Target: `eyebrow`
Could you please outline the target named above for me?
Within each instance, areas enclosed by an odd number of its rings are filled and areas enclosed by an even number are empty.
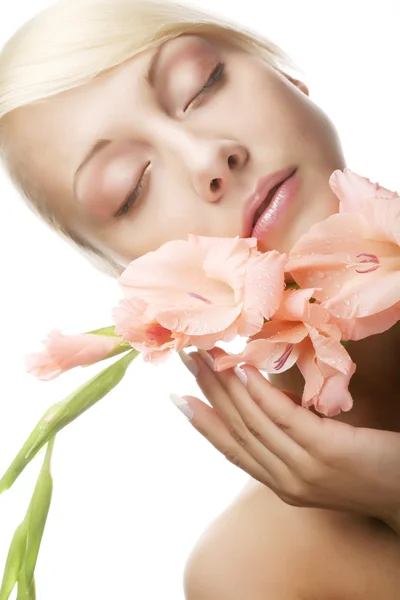
[[[87,153],[75,172],[73,180],[73,189],[75,194],[77,180],[77,176],[84,167],[98,152],[111,143],[111,140],[105,139],[96,140]],[[150,61],[149,65],[144,77],[145,82],[154,88],[154,78],[162,49],[167,43],[169,41],[175,38],[170,38],[158,46]]]

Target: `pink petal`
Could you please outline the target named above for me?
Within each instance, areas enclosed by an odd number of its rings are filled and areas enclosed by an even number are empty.
[[[400,230],[400,205],[396,208],[393,201],[387,200],[379,211],[375,203],[375,210],[368,202],[365,207],[366,214],[337,214],[314,226],[299,241],[292,250],[287,267],[300,286],[321,288],[315,292],[315,297],[324,303],[325,308],[335,316],[342,318],[364,317],[375,312],[381,312],[400,300],[400,252],[399,247],[389,240],[383,240],[384,235],[394,237],[396,230]],[[366,253],[377,256],[379,261],[379,268],[371,272],[361,272],[361,267],[370,266],[361,262]]]
[[[392,244],[396,250],[392,250],[393,254],[400,258],[400,252],[398,247],[400,246],[400,207],[399,196],[396,199],[388,200],[383,203],[379,203],[375,201],[369,201],[365,203],[362,210],[362,214],[370,226],[371,231],[370,235],[372,240]]]
[[[354,278],[346,282],[338,294],[324,303],[327,310],[337,317],[347,319],[365,317],[382,312],[389,309],[400,301],[400,271],[383,274],[376,272],[366,274],[363,279],[354,277]]]
[[[282,301],[280,307],[274,315],[273,320],[308,322],[315,327],[320,328],[332,321],[332,317],[328,311],[321,305],[315,302],[311,303],[310,300],[315,294],[316,288],[307,288],[305,289],[288,289],[284,291]]]
[[[302,322],[288,321],[273,320],[265,323],[262,329],[255,335],[251,337],[251,341],[258,339],[266,339],[272,342],[298,343],[304,339],[309,333]]]
[[[204,273],[208,278],[226,283],[235,293],[235,301],[241,301],[242,293],[248,261],[253,254],[256,254],[257,240],[253,238],[225,238],[205,237],[190,235],[188,237],[190,243],[202,249],[204,255],[203,264]]]
[[[216,358],[214,362],[214,367],[216,371],[221,371],[235,366],[243,362],[270,373],[280,373],[285,371],[292,367],[296,361],[298,356],[298,346],[294,344],[293,348],[289,348],[286,342],[280,343],[276,343],[265,340],[260,339],[249,342],[241,353],[237,355],[232,354]],[[284,354],[284,361],[281,360]]]
[[[336,372],[340,372],[346,375],[352,374],[355,370],[355,366],[346,350],[339,340],[323,335],[317,330],[309,325],[305,324],[307,329],[323,374],[327,376],[334,374]]]
[[[236,247],[250,251],[257,250],[257,238],[241,238],[238,236],[226,238],[201,236],[189,234],[187,239],[190,243],[199,247],[206,253],[215,253],[222,258],[216,261],[229,259],[232,250]]]
[[[201,249],[194,244],[180,240],[176,240],[166,243],[154,252],[150,252],[131,262],[119,278],[118,282],[126,297],[135,297],[143,300],[154,307],[160,304],[165,308],[179,306],[185,303],[194,304],[195,300],[186,294],[193,292],[211,300],[208,294],[215,292],[211,281],[207,280],[202,267],[204,255]],[[229,297],[231,293],[228,287],[221,284],[218,292],[224,291]]]
[[[340,199],[340,212],[353,212],[357,213],[363,206],[365,202],[370,199],[381,199],[400,198],[397,192],[393,192],[381,186],[377,183],[372,183],[368,178],[358,175],[346,167],[343,171],[338,170],[334,171],[329,179],[329,183],[336,196]]]
[[[305,386],[303,394],[303,406],[308,407],[314,405],[317,410],[327,416],[332,416],[340,413],[340,410],[351,410],[352,400],[348,390],[348,385],[356,367],[348,354],[339,341],[323,336],[315,329],[306,325],[310,335],[310,339],[305,341],[301,346],[297,364],[305,379]]]
[[[302,406],[308,408],[314,405],[318,398],[324,383],[324,378],[320,370],[317,365],[315,349],[309,339],[305,339],[299,349],[299,355],[297,361],[297,365],[304,378],[305,382],[302,398]]]
[[[164,328],[189,336],[207,336],[220,333],[220,340],[224,337],[225,330],[231,327],[243,310],[244,283],[249,260],[253,253],[257,254],[255,240],[235,238],[204,238],[197,236],[189,236],[189,241],[168,242],[156,251],[148,254],[132,262],[121,276],[119,282],[126,296],[138,298],[145,301],[148,305],[147,316],[159,322]]]
[[[120,305],[114,308],[112,312],[115,325],[115,331],[122,335],[123,339],[131,343],[132,347],[143,353],[153,352],[163,352],[167,349],[175,349],[177,345],[182,343],[182,339],[188,340],[187,338],[166,328],[155,319],[151,318],[144,302],[136,298],[125,298],[120,301]]]
[[[308,288],[304,289],[289,289],[285,290],[283,296],[281,304],[279,308],[273,317],[273,319],[308,322],[316,327],[320,327],[329,322],[332,317],[324,307],[315,302],[310,303],[310,299],[314,297],[320,290],[317,288]]]
[[[303,288],[316,288],[315,297],[321,301],[328,299],[336,294],[344,282],[354,277],[354,269],[349,269],[347,265],[357,260],[356,255],[362,252],[369,252],[369,244],[366,240],[370,231],[369,224],[362,215],[344,214],[336,214],[323,221],[312,226],[308,232],[302,236],[292,249],[288,259],[287,268],[297,283]]]
[[[188,336],[190,346],[194,346],[199,349],[210,350],[216,346],[217,342],[221,341],[221,334],[219,331],[217,334],[203,335],[195,336],[197,335]]]
[[[160,311],[158,315],[158,321],[166,328],[190,336],[208,335],[218,333],[222,335],[225,330],[232,325],[242,312],[242,306],[240,305],[230,307],[221,305],[215,306],[183,308],[176,308],[172,310]]]
[[[276,251],[271,251],[257,256],[249,260],[246,276],[244,294],[244,303],[240,326],[238,330],[238,334],[244,337],[254,335],[263,325],[265,319],[269,319],[278,309],[283,296],[285,267],[287,260],[287,256]]]
[[[352,409],[353,403],[352,397],[348,389],[349,381],[349,377],[341,373],[336,373],[325,380],[320,393],[315,402],[315,407],[317,411],[329,417],[338,415],[341,411],[346,412]]]
[[[145,361],[156,363],[164,361],[172,351],[179,351],[191,344],[189,336],[169,330],[153,318],[146,303],[138,298],[133,297],[131,298],[123,298],[120,302],[119,306],[114,308],[112,312],[116,332],[122,335],[123,339],[129,342],[137,350],[142,354]]]
[[[58,330],[54,330],[49,333],[47,338],[42,342],[46,348],[44,351],[27,355],[24,360],[27,371],[35,376],[39,379],[45,381],[53,379],[62,373],[75,367],[94,363],[108,355],[122,340],[118,337],[89,334],[65,335]]]
[[[274,317],[283,320],[299,321],[303,319],[307,313],[310,305],[310,299],[312,298],[315,291],[313,288],[307,289],[291,289],[289,288],[284,291],[281,304]]]
[[[394,200],[387,200],[382,203],[371,201],[366,202],[362,210],[363,217],[369,224],[368,240],[364,244],[366,252],[376,255],[379,261],[379,268],[371,273],[361,273],[358,277],[354,275],[354,282],[344,287],[337,296],[326,302],[326,307],[332,312],[344,318],[366,317],[375,313],[381,313],[400,301],[400,206],[399,197]],[[356,297],[361,292],[360,298]],[[382,326],[382,321],[378,328]]]
[[[381,333],[389,329],[400,320],[400,302],[383,311],[363,318],[343,319],[337,319],[337,323],[342,333],[342,340],[359,340],[369,336]]]

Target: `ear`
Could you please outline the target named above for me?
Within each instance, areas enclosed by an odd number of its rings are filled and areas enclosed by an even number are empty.
[[[310,91],[304,82],[298,79],[294,79],[291,77],[290,76],[290,81],[297,87],[307,96],[311,95],[310,94]]]
[[[303,82],[299,80],[294,79],[293,82],[300,90],[308,96],[310,95],[309,92],[309,90],[306,84]]]
[[[289,75],[285,73],[282,72],[285,78],[286,78],[293,84],[297,87],[304,93],[308,96],[310,95],[309,90],[306,84],[303,82],[297,79],[293,78]]]

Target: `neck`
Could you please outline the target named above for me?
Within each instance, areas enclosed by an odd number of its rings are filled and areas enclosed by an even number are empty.
[[[356,342],[349,342],[346,349],[357,366],[356,371],[351,380],[349,388],[354,401],[354,407],[347,413],[343,413],[333,418],[355,426],[394,431],[400,432],[400,321],[393,327],[384,333],[372,336]],[[304,383],[301,375],[296,366],[283,374],[269,376],[271,381],[276,387],[294,392],[301,397]]]

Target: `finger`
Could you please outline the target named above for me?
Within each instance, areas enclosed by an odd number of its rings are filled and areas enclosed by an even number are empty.
[[[254,401],[276,426],[283,431],[302,447],[309,452],[319,444],[323,443],[324,432],[325,430],[324,419],[307,409],[296,403],[283,392],[271,384],[255,367],[245,364],[240,367],[247,374],[247,390]]]
[[[184,396],[184,398],[194,410],[194,414],[191,420],[193,427],[204,437],[231,463],[245,471],[252,477],[276,492],[273,479],[269,472],[264,469],[230,434],[224,422],[215,409],[193,396]]]
[[[284,389],[281,389],[282,394],[283,393],[290,398],[293,402],[299,406],[303,405],[302,404],[302,402],[301,397],[300,397],[292,391]]]
[[[236,375],[232,368],[218,373],[212,370],[211,363],[207,364],[208,359],[205,352],[189,354],[201,365],[198,377],[198,383],[203,392],[212,405],[217,407],[232,436],[260,464],[270,472],[276,482],[281,481],[287,474],[288,468],[293,468],[301,459],[306,460],[306,455],[302,456],[304,450],[283,431],[274,425],[269,418],[251,398],[246,388]]]

